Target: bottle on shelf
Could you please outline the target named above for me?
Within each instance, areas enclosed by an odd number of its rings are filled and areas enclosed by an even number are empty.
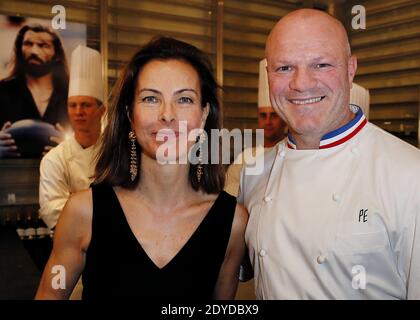
[[[37,239],[42,239],[50,236],[50,231],[49,229],[43,220],[39,217],[37,218],[36,227],[36,233]]]
[[[22,213],[17,213],[16,228],[17,226],[16,230],[18,235],[21,240],[25,240],[26,238],[26,220],[21,218],[25,218],[20,214]]]
[[[32,217],[31,212],[28,212],[27,217],[27,225],[25,231],[26,239],[29,240],[34,240],[36,237],[36,228],[34,219],[32,219]]]
[[[13,227],[13,222],[12,224],[11,216],[10,212],[7,212],[6,215],[4,226],[9,229],[9,228]]]

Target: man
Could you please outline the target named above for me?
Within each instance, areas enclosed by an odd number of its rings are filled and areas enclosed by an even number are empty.
[[[91,183],[94,170],[97,142],[101,129],[101,119],[105,109],[103,105],[103,84],[101,72],[101,59],[98,51],[79,45],[72,53],[70,78],[67,109],[70,121],[74,131],[74,135],[60,144],[45,155],[41,162],[40,169],[40,184],[39,191],[40,215],[49,228],[53,229],[56,225],[58,218],[70,194],[77,191],[87,189]]]
[[[15,142],[5,130],[11,127],[13,122],[24,119],[38,119],[56,125],[61,132],[68,121],[66,107],[68,84],[68,70],[64,51],[58,35],[48,28],[40,25],[25,25],[18,33],[14,47],[14,65],[10,76],[0,82],[0,157],[15,157],[19,156]],[[56,143],[60,142],[56,136],[50,139]],[[51,146],[46,146],[45,151],[51,150]]]
[[[270,101],[268,81],[266,68],[267,64],[266,58],[260,61],[259,68],[259,80],[258,103],[258,126],[260,129],[264,129],[264,148],[269,148],[273,147],[280,141],[284,138],[286,125],[285,123],[279,116],[271,105]]]
[[[270,148],[274,147],[278,142],[284,138],[285,128],[286,127],[285,123],[271,106],[269,95],[269,91],[266,67],[267,65],[266,59],[262,59],[259,64],[259,76],[258,99],[258,127],[264,130],[264,146],[257,146],[256,148],[252,148],[253,157],[262,154]],[[251,160],[244,157],[245,152],[238,155],[233,164],[229,166],[226,175],[225,191],[236,197],[238,195],[239,189],[240,172],[244,163],[250,164]]]
[[[255,278],[257,299],[420,299],[420,151],[368,122],[360,108],[349,108],[350,90],[357,66],[356,57],[352,56],[345,29],[338,20],[318,10],[301,9],[284,16],[271,31],[266,44],[267,67],[272,105],[289,126],[288,139],[266,154],[264,171],[261,176],[242,175],[240,200],[247,208],[250,214],[246,237]]]

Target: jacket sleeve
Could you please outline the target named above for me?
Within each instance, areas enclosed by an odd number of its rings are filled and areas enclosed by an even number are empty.
[[[410,258],[408,260],[408,269],[407,292],[407,299],[414,300],[420,300],[420,186],[415,198],[412,204],[412,212],[409,214],[412,215],[412,223],[410,232],[411,236],[408,238],[406,249]]]
[[[403,281],[406,289],[406,299],[411,299],[420,300],[420,182],[406,183],[411,186],[410,191],[405,193],[407,196],[395,209],[399,213],[395,216],[400,219],[400,225],[396,231],[395,236],[395,242],[391,240],[391,244],[394,251],[398,274]],[[405,178],[405,181],[410,180]]]
[[[54,228],[61,212],[70,195],[69,188],[66,176],[66,169],[65,162],[57,153],[52,150],[44,156],[41,162],[40,167],[39,199],[40,207],[40,216],[50,229]]]

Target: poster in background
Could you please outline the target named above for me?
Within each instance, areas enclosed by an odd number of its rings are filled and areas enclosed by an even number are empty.
[[[9,111],[5,109],[0,118],[0,130],[7,121],[12,122],[12,127],[4,129],[7,133],[11,134],[16,143],[19,152],[22,158],[39,158],[45,150],[44,147],[48,145],[54,146],[57,142],[51,142],[51,136],[56,137],[62,136],[63,132],[57,131],[56,125],[58,121],[68,129],[68,123],[56,120],[57,119],[63,119],[63,114],[66,115],[66,100],[67,92],[53,95],[52,94],[49,104],[55,107],[49,108],[51,117],[50,119],[40,120],[34,119],[22,113],[22,117],[18,116],[24,110],[33,110],[27,108],[26,105],[30,100],[22,100],[21,96],[16,97],[16,110],[22,110],[16,112],[15,120],[8,115]],[[70,69],[70,59],[72,51],[79,45],[86,45],[87,39],[87,27],[85,24],[66,21],[66,28],[62,29],[54,30],[51,25],[51,19],[42,19],[27,17],[8,16],[0,15],[0,43],[2,44],[0,50],[0,80],[9,77],[14,65],[14,44],[19,31],[26,25],[40,24],[51,29],[59,36],[63,47],[68,66]],[[6,101],[2,106],[0,98],[0,108],[10,108],[14,104],[9,95]],[[0,152],[0,158],[8,158],[15,156],[3,148]]]
[[[27,17],[21,17],[0,15],[0,43],[2,44],[0,50],[0,79],[5,78],[8,74],[9,63],[13,55],[13,46],[18,32],[24,25],[36,23],[46,26],[51,27],[51,19],[42,19]],[[85,24],[66,21],[66,30],[53,30],[59,34],[64,48],[68,64],[70,63],[70,59],[71,53],[79,44],[86,45],[87,39],[87,27]]]

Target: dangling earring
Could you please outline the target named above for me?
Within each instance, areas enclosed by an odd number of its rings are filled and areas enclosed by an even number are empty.
[[[136,141],[136,136],[133,130],[131,130],[128,136],[131,143],[130,152],[130,169],[129,169],[131,181],[133,182],[137,176],[138,172],[137,164],[137,160]]]
[[[203,130],[200,135],[199,138],[198,157],[198,162],[196,174],[197,176],[198,183],[200,183],[202,175],[203,175],[203,164],[202,166],[203,158],[203,153],[202,148],[203,150],[203,144],[206,138],[206,136],[204,130]]]

